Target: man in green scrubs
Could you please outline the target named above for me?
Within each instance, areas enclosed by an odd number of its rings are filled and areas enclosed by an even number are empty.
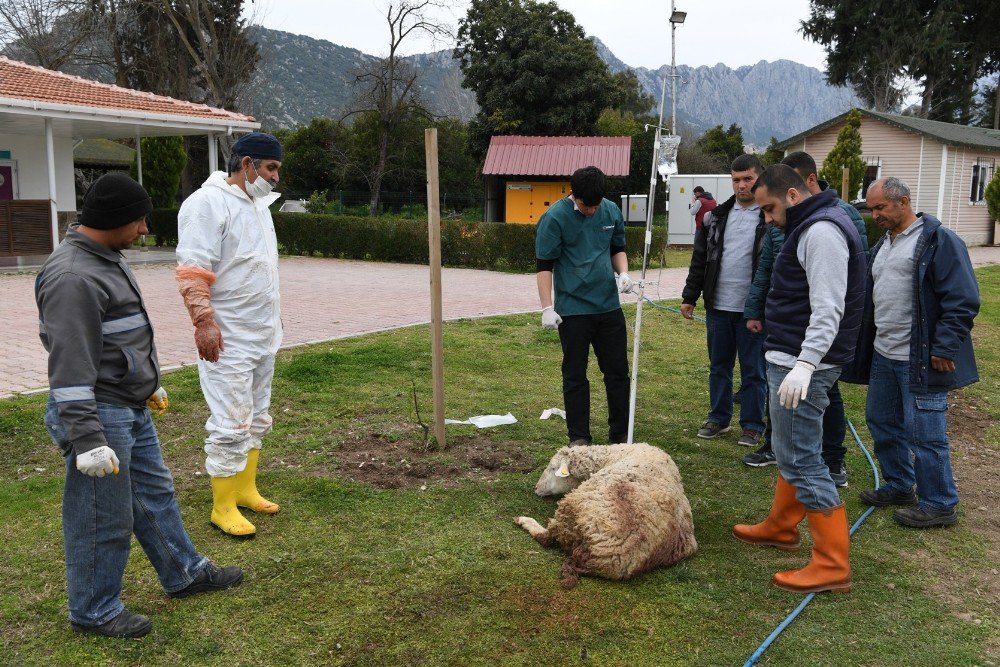
[[[604,380],[608,402],[609,443],[621,443],[627,440],[629,387],[626,322],[620,305],[619,293],[631,292],[633,284],[627,273],[628,263],[625,251],[625,229],[622,214],[614,203],[604,198],[606,177],[596,166],[577,169],[571,178],[571,194],[553,204],[539,221],[536,238],[537,283],[542,310],[542,327],[558,330],[563,352],[562,372],[564,401],[570,445],[590,445],[590,388],[587,376],[589,350],[592,345]]]

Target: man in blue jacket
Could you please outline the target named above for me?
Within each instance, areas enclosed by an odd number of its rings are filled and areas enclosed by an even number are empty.
[[[901,506],[892,517],[901,525],[920,528],[954,525],[957,521],[958,492],[952,475],[946,417],[948,391],[976,382],[978,377],[970,332],[980,306],[979,288],[964,242],[932,216],[912,211],[909,187],[896,177],[873,182],[866,197],[876,223],[888,232],[872,251],[867,288],[865,317],[858,358],[870,362],[869,382],[866,417],[886,483],[878,489],[860,492],[861,501],[873,507]]]

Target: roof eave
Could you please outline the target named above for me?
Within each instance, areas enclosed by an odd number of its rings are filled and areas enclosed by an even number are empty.
[[[161,127],[167,127],[208,132],[224,132],[228,134],[237,131],[252,131],[260,128],[260,123],[233,118],[215,118],[174,114],[151,113],[131,110],[58,104],[26,99],[0,97],[0,112],[4,112],[30,116],[55,117],[71,120],[92,121]]]

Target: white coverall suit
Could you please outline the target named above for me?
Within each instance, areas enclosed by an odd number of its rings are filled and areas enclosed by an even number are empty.
[[[179,265],[199,267],[215,274],[216,279],[211,288],[211,302],[224,345],[217,362],[198,361],[201,389],[212,414],[206,423],[206,472],[213,477],[227,477],[245,470],[248,451],[261,447],[261,438],[271,430],[272,419],[268,413],[275,356],[283,338],[280,308],[277,241],[269,206],[280,196],[277,192],[253,200],[239,186],[227,184],[225,172],[215,172],[181,206],[178,216],[179,241],[176,251]]]

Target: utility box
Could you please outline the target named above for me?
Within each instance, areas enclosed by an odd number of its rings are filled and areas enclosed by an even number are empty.
[[[695,217],[689,212],[693,200],[693,188],[700,185],[706,192],[710,192],[720,205],[734,194],[730,174],[719,174],[697,175],[681,174],[671,176],[669,182],[669,200],[668,231],[668,245],[693,245],[696,228]]]
[[[560,182],[542,181],[538,182],[516,181],[511,181],[506,183],[505,214],[505,222],[517,224],[536,224],[540,218],[550,206],[560,199],[569,195],[570,189],[570,182]]]
[[[621,195],[621,209],[625,224],[633,223],[645,225],[647,216],[647,203],[648,195],[644,194],[635,194],[631,195]]]

